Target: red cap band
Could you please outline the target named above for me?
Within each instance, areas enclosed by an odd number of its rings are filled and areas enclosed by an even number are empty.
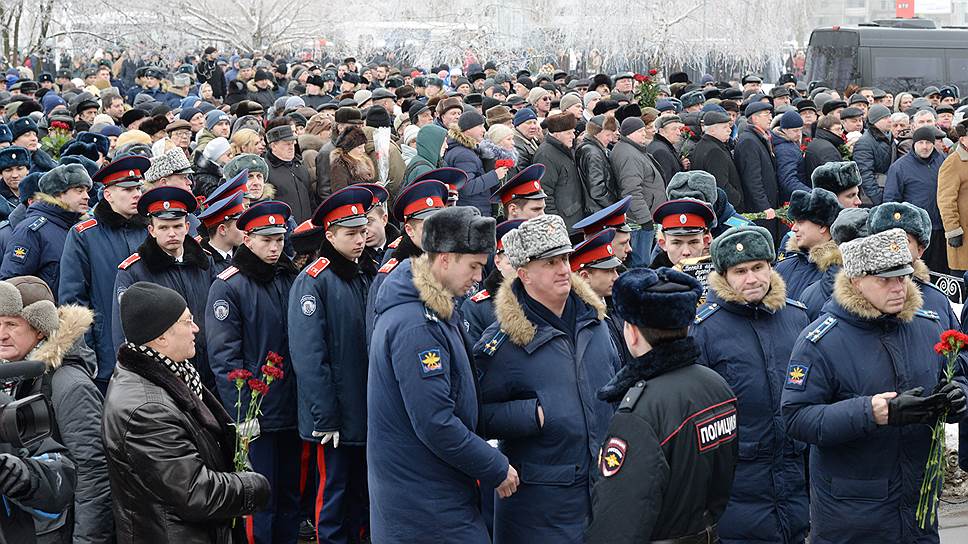
[[[328,228],[332,223],[349,217],[366,215],[365,214],[367,210],[363,205],[358,203],[354,204],[350,204],[338,207],[330,211],[324,218],[324,228]]]
[[[286,220],[284,216],[280,214],[268,214],[256,218],[248,222],[245,226],[245,231],[250,232],[259,228],[273,226],[285,226]]]
[[[407,218],[414,214],[428,209],[441,208],[446,206],[439,196],[435,196],[437,195],[419,199],[411,203],[404,208],[404,217]]]
[[[149,214],[158,213],[168,211],[181,211],[187,214],[188,208],[186,204],[177,200],[165,200],[163,201],[158,201],[154,202],[148,206],[147,210]]]
[[[668,215],[662,219],[661,224],[663,230],[679,228],[700,228],[704,229],[708,227],[706,219],[696,214],[685,213],[681,214],[672,214]]]
[[[231,217],[240,215],[244,210],[244,203],[240,203],[237,205],[229,208],[222,211],[218,214],[202,218],[202,222],[209,228],[216,226]]]
[[[626,224],[626,214],[622,214],[620,215],[611,216],[600,222],[589,226],[583,229],[584,234],[589,235],[597,233],[608,228],[614,228],[618,229]]]
[[[524,198],[541,192],[541,183],[537,180],[532,180],[532,181],[520,184],[512,190],[501,195],[502,204],[506,206],[511,200],[515,199]]]
[[[570,261],[572,272],[577,272],[586,266],[598,262],[614,257],[614,251],[610,243],[599,246],[598,248],[579,254],[572,254]]]
[[[137,169],[132,169],[130,170],[120,171],[108,175],[103,178],[102,183],[107,186],[114,182],[129,179],[139,179],[144,177],[141,171]]]

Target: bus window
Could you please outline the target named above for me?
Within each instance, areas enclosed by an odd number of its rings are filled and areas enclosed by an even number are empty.
[[[807,54],[806,81],[818,80],[823,81],[827,86],[837,89],[844,89],[851,82],[860,81],[861,76],[858,67],[858,46],[859,38],[857,33],[844,31],[814,31],[811,36]]]
[[[916,49],[888,48],[877,48],[871,47],[872,67],[872,85],[893,93],[910,90],[920,90],[927,86],[944,84],[944,61],[937,51],[923,52]]]
[[[968,52],[964,51],[948,50],[948,75],[947,79],[948,83],[956,85],[964,92],[968,89]]]

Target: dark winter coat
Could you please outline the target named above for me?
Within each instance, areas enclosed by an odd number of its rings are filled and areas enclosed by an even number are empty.
[[[316,174],[315,183],[315,193],[319,202],[324,201],[332,192],[330,177],[331,154],[335,147],[334,141],[339,134],[333,129],[330,141],[326,142],[320,149],[315,158],[315,170]]]
[[[541,142],[537,140],[530,139],[521,134],[518,130],[515,130],[513,138],[516,153],[518,160],[511,174],[515,174],[523,170],[535,162],[533,159]]]
[[[811,191],[812,183],[805,173],[803,152],[800,147],[800,143],[789,140],[777,132],[773,132],[773,147],[776,159],[776,170],[780,193],[780,202],[789,202],[793,192],[796,190]]]
[[[568,227],[581,220],[585,214],[584,187],[580,178],[575,160],[574,153],[553,136],[548,135],[545,140],[539,147],[533,158],[533,164],[543,164],[546,168],[541,184],[544,191],[547,195],[545,214],[560,215]]]
[[[66,209],[61,201],[42,193],[37,193],[34,203],[30,205],[24,218],[13,231],[0,267],[0,278],[5,279],[18,276],[31,275],[38,277],[46,283],[54,294],[58,294],[59,272],[63,252],[68,230],[79,220],[80,214]]]
[[[298,271],[287,256],[282,255],[276,265],[269,265],[254,255],[246,246],[242,245],[236,251],[229,267],[217,276],[210,289],[204,318],[208,358],[223,406],[229,414],[236,410],[237,391],[234,384],[227,379],[229,371],[242,368],[258,377],[270,351],[282,357],[283,379],[274,381],[260,408],[259,425],[263,432],[291,430],[296,428],[296,382],[286,329],[289,290]],[[246,412],[250,400],[248,395],[242,395],[242,413]]]
[[[845,160],[840,151],[840,147],[845,145],[845,141],[840,136],[825,129],[817,128],[813,139],[808,143],[804,158],[804,171],[807,178],[810,179],[814,170],[818,167],[829,162],[839,162]]]
[[[630,222],[640,225],[647,225],[653,222],[652,211],[667,200],[665,189],[667,181],[662,178],[660,167],[653,157],[646,151],[646,147],[638,144],[621,135],[619,140],[614,146],[610,154],[611,167],[620,189],[619,197],[632,196],[631,204],[627,215]]]
[[[495,171],[485,172],[481,156],[476,143],[455,128],[448,131],[447,149],[443,157],[443,161],[445,166],[461,169],[468,175],[468,182],[460,189],[458,205],[465,206],[474,206],[478,208],[483,216],[492,216],[490,197],[500,184],[500,180]]]
[[[405,260],[422,255],[422,250],[413,243],[405,232],[400,238],[389,243],[384,253],[382,262],[369,287],[366,305],[366,334],[367,344],[369,344],[374,326],[376,314],[376,300],[381,286],[391,272]]]
[[[745,202],[743,196],[742,182],[728,145],[708,135],[704,134],[690,155],[691,170],[702,170],[711,174],[716,178],[717,186],[725,191],[729,202],[737,209],[744,209]]]
[[[497,322],[487,328],[474,351],[480,374],[480,387],[487,437],[500,440],[499,448],[519,471],[521,482],[515,495],[495,503],[494,543],[581,542],[586,520],[591,511],[591,490],[596,462],[613,412],[613,405],[596,398],[597,391],[608,383],[620,365],[605,319],[605,305],[584,281],[573,275],[571,293],[563,317],[574,317],[571,331],[561,330],[534,311],[528,296],[517,277],[505,280],[496,298]],[[544,411],[544,426],[538,425],[537,406]]]
[[[205,83],[209,83],[212,88],[213,96],[220,99],[224,97],[226,92],[226,80],[223,70],[218,65],[216,61],[201,60],[195,67],[195,71],[199,84]]]
[[[497,488],[508,474],[508,458],[475,433],[479,422],[479,406],[474,366],[451,295],[433,277],[426,256],[403,262],[390,274],[376,301],[377,319],[369,354],[367,458],[371,536],[373,542],[418,542],[430,535],[446,535],[447,541],[471,544],[486,544],[492,542],[479,509],[479,488]]]
[[[874,126],[869,126],[853,146],[852,158],[856,162],[861,174],[861,188],[874,205],[881,204],[883,191],[878,178],[886,175],[891,164],[892,148],[890,136],[883,133]]]
[[[204,157],[203,153],[196,153],[193,178],[194,183],[193,192],[196,196],[203,196],[207,197],[213,191],[223,182],[223,174],[220,166],[212,161]]]
[[[586,213],[594,213],[618,201],[618,184],[611,168],[607,149],[595,138],[587,134],[579,140],[574,154],[579,175],[583,185]]]
[[[801,292],[799,300],[805,305],[808,318],[811,322],[821,315],[823,308],[832,295],[835,278],[842,268],[842,255],[838,247],[835,252],[833,248],[820,254],[820,262],[818,267],[823,269],[820,277]]]
[[[202,248],[210,258],[212,265],[212,275],[214,276],[219,274],[231,265],[231,255],[227,258],[218,250],[211,246],[210,240],[203,240],[200,244]]]
[[[663,178],[667,184],[675,174],[683,171],[682,164],[679,159],[679,154],[671,143],[660,134],[656,134],[651,143],[647,146],[647,150],[659,165]]]
[[[169,542],[208,544],[239,543],[244,541],[244,523],[238,521],[232,529],[232,518],[252,513],[266,505],[269,497],[269,483],[263,476],[253,472],[234,472],[232,463],[235,437],[230,418],[214,394],[203,387],[203,397],[199,398],[163,364],[125,344],[118,351],[118,365],[104,402],[103,432],[112,492],[118,543]]]
[[[710,274],[707,303],[698,310],[692,332],[702,352],[699,361],[722,375],[737,397],[739,457],[729,503],[719,523],[719,534],[723,544],[755,542],[797,543],[804,541],[809,527],[808,501],[804,468],[804,444],[788,438],[780,410],[780,399],[789,364],[790,352],[796,339],[809,322],[801,304],[786,298],[785,283],[774,270],[771,277],[770,289],[762,301],[754,305],[747,304],[742,295],[731,287],[724,277],[714,272]]]
[[[58,166],[58,163],[51,158],[43,149],[38,148],[30,153],[30,173],[38,172],[45,173]]]
[[[365,329],[365,306],[370,280],[358,264],[347,259],[337,252],[328,241],[323,240],[319,257],[297,276],[289,293],[287,319],[293,367],[297,378],[299,413],[299,434],[306,441],[314,440],[313,433],[340,432],[340,445],[361,446],[366,444],[367,355]]]
[[[794,237],[790,237],[785,253],[781,254],[775,266],[775,270],[780,274],[786,284],[787,296],[799,301],[805,289],[815,282],[820,280],[826,270],[832,266],[839,265],[838,259],[840,252],[835,242],[829,240],[810,249],[808,253],[804,253],[797,248]]]
[[[767,209],[778,209],[781,203],[779,199],[779,189],[776,170],[776,162],[771,143],[752,125],[747,125],[740,133],[736,143],[734,155],[735,163],[743,184],[743,197],[744,207],[739,210],[746,212],[761,212]]]
[[[20,204],[19,197],[13,194],[6,183],[0,182],[0,219],[7,219],[12,211]]]
[[[887,172],[887,179],[883,195],[883,202],[907,202],[922,208],[927,211],[932,223],[932,230],[943,230],[943,226],[938,206],[937,188],[940,169],[946,157],[934,149],[928,159],[923,159],[914,152],[906,154],[891,165]]]
[[[833,298],[824,308],[824,314],[803,331],[794,346],[782,398],[782,411],[790,436],[810,444],[811,543],[820,544],[867,541],[922,543],[938,543],[937,525],[923,531],[916,527],[915,513],[932,434],[929,425],[883,426],[874,423],[870,396],[887,391],[906,391],[919,386],[929,393],[937,383],[941,359],[932,349],[943,329],[932,315],[919,310],[923,300],[914,283],[908,283],[906,303],[897,315],[884,315],[869,303],[842,273],[836,279]],[[963,388],[965,378],[957,377]]]
[[[310,182],[307,170],[298,154],[290,161],[283,161],[275,156],[271,151],[267,150],[264,156],[269,168],[266,181],[274,186],[276,190],[276,199],[286,203],[290,206],[293,218],[298,224],[310,218],[315,208],[315,202],[309,192]]]
[[[259,89],[255,84],[254,80],[250,80],[247,84],[247,92],[246,99],[257,102],[261,105],[266,112],[273,106],[276,99],[276,95],[271,84],[265,89]]]
[[[94,324],[86,336],[86,342],[97,352],[97,380],[107,381],[115,368],[116,346],[112,338],[113,311],[115,303],[114,286],[119,264],[137,250],[147,236],[145,217],[138,215],[126,219],[112,209],[107,201],[101,201],[93,209],[94,218],[83,221],[71,228],[64,245],[58,285],[58,300],[63,304],[77,304],[93,309],[95,317]]]
[[[498,291],[504,278],[500,271],[496,268],[483,280],[482,289],[462,302],[460,306],[460,312],[462,316],[469,341],[475,344],[480,340],[484,332],[496,319],[494,305]]]

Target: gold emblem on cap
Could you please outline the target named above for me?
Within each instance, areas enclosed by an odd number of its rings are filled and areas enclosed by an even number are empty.
[[[735,247],[737,251],[741,252],[744,251],[744,247],[742,243],[737,243]]]
[[[274,216],[270,215],[268,219],[268,222],[271,224],[275,224],[276,222],[276,220]]]
[[[133,177],[134,175],[135,177],[135,174],[133,170],[129,170],[128,175]]]
[[[893,216],[895,221],[899,221],[901,219],[902,215],[900,212],[895,212]]]
[[[680,224],[686,224],[687,220],[687,218],[685,214],[681,214],[679,217],[679,220]]]
[[[900,251],[900,247],[896,242],[892,242],[890,246],[889,247],[890,250],[895,253]]]

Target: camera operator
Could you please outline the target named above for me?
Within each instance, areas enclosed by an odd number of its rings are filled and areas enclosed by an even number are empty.
[[[0,282],[0,361],[36,360],[44,363],[46,370],[41,377],[21,381],[12,393],[16,399],[43,392],[53,405],[52,438],[66,447],[68,456],[77,464],[77,479],[72,508],[61,508],[58,516],[35,516],[36,532],[39,542],[47,544],[68,543],[98,544],[112,542],[114,533],[109,479],[101,432],[102,398],[92,380],[97,368],[94,353],[84,342],[84,336],[93,322],[93,313],[87,308],[71,305],[56,307],[52,293],[46,283],[34,276],[19,276]]]

